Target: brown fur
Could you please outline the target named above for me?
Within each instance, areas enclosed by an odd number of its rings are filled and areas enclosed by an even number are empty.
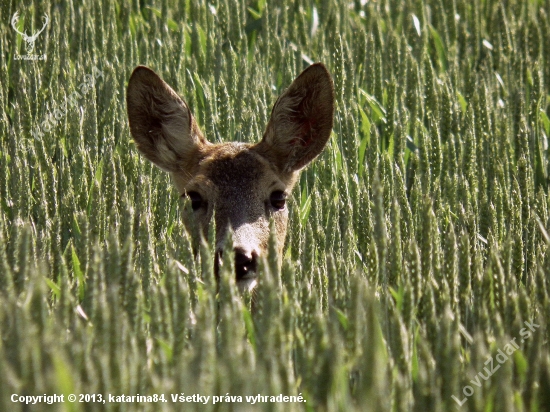
[[[222,250],[227,231],[231,230],[236,253],[254,260],[266,254],[269,235],[269,220],[274,220],[280,257],[283,248],[288,218],[288,208],[278,209],[273,207],[269,197],[278,190],[289,196],[297,180],[300,170],[321,153],[331,133],[333,121],[334,92],[331,78],[324,66],[318,62],[305,70],[278,99],[273,108],[271,118],[261,141],[255,145],[232,142],[213,145],[204,138],[186,103],[150,69],[140,66],[134,70],[128,84],[127,105],[131,132],[138,148],[147,159],[171,174],[176,187],[181,194],[196,192],[204,199],[204,206],[190,213],[193,222],[187,222],[189,227],[194,226],[197,230],[193,235],[198,238],[200,230],[204,235],[210,219],[215,216],[217,250]],[[255,283],[255,272],[246,279],[238,279],[241,287],[252,287]]]

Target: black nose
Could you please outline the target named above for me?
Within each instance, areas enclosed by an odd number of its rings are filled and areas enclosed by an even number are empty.
[[[256,253],[244,251],[243,249],[237,248],[235,250],[235,263],[236,277],[237,281],[245,279],[254,278],[257,267],[257,258]]]

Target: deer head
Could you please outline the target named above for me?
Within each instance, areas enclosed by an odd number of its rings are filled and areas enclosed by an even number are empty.
[[[331,76],[323,65],[318,63],[311,66],[301,73],[275,103],[263,137],[257,144],[249,144],[233,142],[212,144],[204,137],[187,104],[151,69],[141,66],[136,68],[130,78],[127,93],[127,106],[131,133],[138,149],[149,160],[163,170],[171,174],[175,185],[180,194],[190,200],[185,216],[195,239],[207,235],[208,222],[214,217],[216,226],[217,263],[229,230],[233,238],[237,283],[240,289],[252,289],[256,282],[257,260],[266,254],[270,232],[270,219],[274,221],[278,250],[281,257],[287,229],[288,213],[286,202],[302,169],[321,153],[331,133],[333,122],[334,91]]]

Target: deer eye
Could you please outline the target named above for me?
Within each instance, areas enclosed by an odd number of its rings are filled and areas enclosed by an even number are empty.
[[[204,201],[202,197],[199,193],[192,191],[186,193],[187,197],[189,198],[191,202],[191,206],[194,212],[200,208],[204,205]]]
[[[286,194],[282,191],[275,191],[271,193],[270,198],[270,202],[273,208],[280,210],[284,209],[286,202]]]

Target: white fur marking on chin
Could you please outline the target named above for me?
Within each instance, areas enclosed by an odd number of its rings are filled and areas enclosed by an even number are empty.
[[[240,293],[246,291],[250,292],[256,287],[257,283],[257,279],[255,278],[251,278],[249,279],[245,279],[237,281],[237,285]]]

